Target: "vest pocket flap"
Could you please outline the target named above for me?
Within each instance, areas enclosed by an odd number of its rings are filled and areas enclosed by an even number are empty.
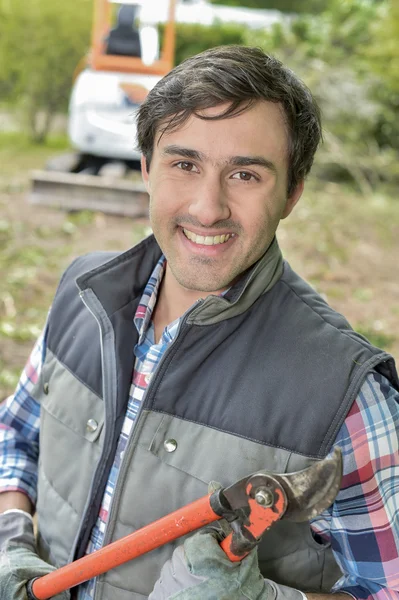
[[[96,409],[91,406],[81,406],[75,410],[68,411],[59,406],[58,404],[46,403],[46,405],[41,407],[53,417],[75,433],[89,441],[92,442],[96,441],[100,435],[102,431],[104,423],[104,417],[101,410]]]
[[[284,450],[280,450],[225,432],[207,427],[203,425],[187,421],[165,414],[158,426],[149,446],[150,452],[157,456],[161,461],[202,481],[208,483],[212,480],[218,481],[224,486],[232,484],[238,479],[260,470],[273,470],[279,472],[285,472],[290,453]],[[148,414],[147,426],[155,415]]]
[[[86,386],[69,372],[66,368],[53,357],[51,361],[51,368],[46,368],[42,374],[42,388],[39,399],[43,410],[72,431],[89,441],[93,442],[100,436],[104,422],[104,402]]]

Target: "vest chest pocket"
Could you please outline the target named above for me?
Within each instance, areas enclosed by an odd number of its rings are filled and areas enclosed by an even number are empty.
[[[94,468],[99,458],[103,439],[104,409],[103,401],[71,374],[55,357],[50,355],[46,359],[41,378],[41,390],[38,398],[41,403],[40,448],[40,466],[48,483],[53,487],[56,493],[64,499],[79,512],[88,492]]]
[[[187,421],[168,415],[164,415],[150,444],[149,449],[162,462],[191,476],[207,484],[212,480],[218,481],[224,486],[230,485],[239,479],[260,470],[269,470],[277,472],[284,472],[289,458],[289,452],[283,451],[225,432]]]

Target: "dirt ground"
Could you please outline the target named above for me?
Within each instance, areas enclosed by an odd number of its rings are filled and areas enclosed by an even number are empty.
[[[279,240],[285,255],[293,267],[323,295],[333,307],[344,314],[352,325],[378,345],[387,349],[399,359],[399,204],[382,196],[368,199],[345,192],[336,184],[327,184],[321,192],[312,186],[290,218],[281,225]],[[57,210],[28,204],[27,198],[26,177],[23,182],[14,188],[8,184],[0,191],[0,251],[3,255],[0,291],[0,368],[5,374],[0,381],[0,399],[11,393],[19,372],[26,360],[36,335],[43,323],[61,272],[75,256],[92,250],[105,249],[125,250],[149,233],[149,223],[144,219],[138,222],[127,218],[86,212],[69,215]]]

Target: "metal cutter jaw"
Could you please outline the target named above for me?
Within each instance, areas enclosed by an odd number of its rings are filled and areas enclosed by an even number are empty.
[[[283,518],[296,522],[301,522],[308,521],[320,514],[333,503],[340,488],[343,470],[341,451],[335,447],[332,457],[315,463],[308,468],[294,473],[277,476],[287,495],[287,508]]]
[[[278,474],[266,472],[258,472],[237,482],[229,487],[215,492],[210,498],[212,509],[230,523],[232,532],[221,544],[231,560],[240,560],[259,542],[262,535],[277,521],[283,518],[298,522],[309,521],[331,505],[338,493],[342,476],[342,459],[340,450],[336,448],[331,458],[316,462],[309,467],[297,472],[285,474]]]

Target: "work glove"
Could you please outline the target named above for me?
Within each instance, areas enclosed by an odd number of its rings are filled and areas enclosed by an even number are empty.
[[[207,530],[196,533],[185,541],[183,545],[176,548],[170,560],[166,562],[148,600],[273,600],[275,596],[273,589],[263,578],[259,570],[256,549],[252,551],[241,562],[231,562],[220,546],[218,541],[219,532],[212,530]]]
[[[43,576],[56,569],[38,557],[37,553],[32,519],[29,514],[18,510],[12,510],[0,515],[0,600],[27,600],[26,584],[31,579]],[[54,597],[54,600],[70,600],[69,592],[64,592]]]

